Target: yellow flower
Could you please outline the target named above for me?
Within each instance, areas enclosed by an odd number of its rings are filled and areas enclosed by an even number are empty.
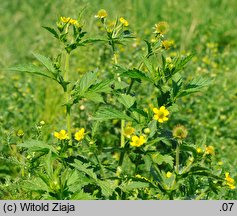
[[[166,174],[166,177],[169,178],[172,176],[172,173],[168,171]]]
[[[97,18],[98,18],[102,19],[107,17],[108,15],[106,11],[107,10],[101,9],[100,9],[97,14],[97,15],[94,16]]]
[[[69,17],[60,17],[60,18],[63,23],[67,23],[78,26],[79,28],[79,24],[77,20],[75,19],[73,19]]]
[[[127,20],[122,17],[118,20],[122,23],[123,26],[127,27],[129,24],[129,22]]]
[[[139,147],[145,143],[146,141],[144,136],[139,136],[141,137],[135,136],[132,137],[132,142],[130,142],[130,145],[134,147]]]
[[[186,138],[188,133],[186,128],[182,125],[177,125],[173,130],[173,137],[174,137],[178,139],[184,139]]]
[[[83,138],[84,140],[85,130],[86,129],[82,128],[77,132],[75,134],[75,139],[78,141],[82,140]]]
[[[166,106],[161,106],[160,109],[156,108],[153,108],[153,112],[155,113],[153,118],[159,122],[162,123],[168,120],[169,111],[164,107]]]
[[[64,23],[68,23],[69,22],[71,18],[69,17],[60,17],[60,20]]]
[[[205,150],[206,154],[211,154],[212,156],[215,152],[214,147],[212,146],[207,146]]]
[[[230,177],[229,172],[226,172],[225,175],[226,185],[228,185],[231,190],[232,188],[232,190],[236,188],[234,184],[235,182],[235,180],[234,179]]]
[[[156,23],[154,29],[155,27],[155,32],[154,33],[163,35],[164,34],[168,32],[168,30],[169,26],[167,22],[161,21],[163,22]]]
[[[202,153],[202,150],[199,146],[196,150],[198,154],[199,152],[199,154]]]
[[[124,128],[124,135],[129,138],[130,138],[133,133],[134,135],[135,129],[133,127],[129,126],[128,126]]]
[[[60,140],[70,139],[69,138],[67,132],[64,130],[59,131],[61,132],[54,132],[54,137],[55,137]]]
[[[165,40],[163,41],[162,42],[162,47],[167,50],[174,45],[174,41],[172,40]]]

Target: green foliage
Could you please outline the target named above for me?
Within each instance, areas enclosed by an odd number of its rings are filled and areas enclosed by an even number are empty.
[[[231,16],[235,11],[230,7],[224,7],[234,3],[224,0],[218,9],[217,13],[212,1],[172,4],[168,2],[152,1],[147,4],[143,2],[127,1],[123,2],[134,11],[133,18],[130,13],[124,14],[129,23],[118,18],[121,5],[113,0],[92,4],[88,3],[85,16],[80,12],[78,17],[78,4],[60,1],[54,4],[37,2],[30,4],[38,10],[33,10],[24,2],[19,6],[24,15],[16,13],[13,2],[2,5],[7,14],[2,23],[5,30],[0,38],[4,52],[0,65],[6,66],[6,62],[16,66],[8,67],[13,72],[0,74],[1,103],[0,126],[0,198],[5,199],[111,199],[115,200],[142,199],[232,199],[236,197],[235,183],[236,179],[235,171],[236,163],[235,156],[236,130],[235,111],[236,87],[233,83],[235,36],[228,30],[232,28]],[[103,6],[108,9],[108,16],[95,18],[93,10]],[[46,26],[50,20],[55,20],[54,14],[67,15],[68,10],[73,17],[59,17],[54,28]],[[163,20],[169,21],[169,32],[161,33],[157,26]],[[35,60],[30,56],[24,57],[30,49],[46,55],[33,53]],[[37,27],[42,25],[47,32],[40,33]],[[55,38],[48,40],[47,33]],[[189,17],[192,12],[192,20],[185,17]],[[19,28],[12,26],[16,22]],[[192,55],[186,51],[192,49]],[[206,14],[211,19],[204,19]],[[215,23],[220,23],[218,29]],[[157,13],[157,4],[160,9]]]

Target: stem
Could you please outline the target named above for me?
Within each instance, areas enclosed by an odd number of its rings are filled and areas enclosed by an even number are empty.
[[[70,110],[71,112],[71,107],[68,106],[70,99],[70,91],[69,93],[68,89],[67,87],[65,92],[66,108],[66,120],[67,128],[69,139],[69,143],[70,147],[72,144],[71,127],[71,117]],[[69,62],[70,54],[66,52],[65,61],[65,66],[64,71],[65,69],[64,76],[64,80],[67,81],[69,76]]]
[[[123,161],[124,161],[124,157],[126,152],[127,147],[124,146],[122,152],[120,154],[119,162],[118,166],[122,167]]]
[[[125,120],[121,120],[121,131],[120,142],[120,146],[123,148],[125,145],[124,129],[125,125]],[[115,65],[116,64],[118,64],[118,61],[117,56],[115,50],[113,50],[113,56]],[[119,76],[118,81],[121,81],[120,77]]]
[[[125,120],[121,120],[121,135],[120,146],[123,148],[125,145],[124,129],[125,125]]]
[[[105,175],[103,167],[97,155],[96,156],[96,152],[94,155],[97,162],[100,168],[101,177],[104,179],[105,177]]]
[[[179,161],[180,149],[180,145],[182,141],[178,141],[176,149],[176,172],[178,175],[179,171]]]

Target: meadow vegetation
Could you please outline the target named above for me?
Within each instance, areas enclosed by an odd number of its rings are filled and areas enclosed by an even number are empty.
[[[62,199],[165,200],[236,199],[237,163],[237,127],[236,47],[236,0],[200,0],[196,1],[160,0],[134,0],[114,1],[104,0],[92,1],[88,0],[56,1],[16,1],[3,1],[0,8],[1,20],[0,48],[1,52],[0,71],[0,199]]]

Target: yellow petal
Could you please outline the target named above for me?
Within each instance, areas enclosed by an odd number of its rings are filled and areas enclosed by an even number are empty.
[[[156,108],[153,108],[153,112],[156,114],[160,111]]]

